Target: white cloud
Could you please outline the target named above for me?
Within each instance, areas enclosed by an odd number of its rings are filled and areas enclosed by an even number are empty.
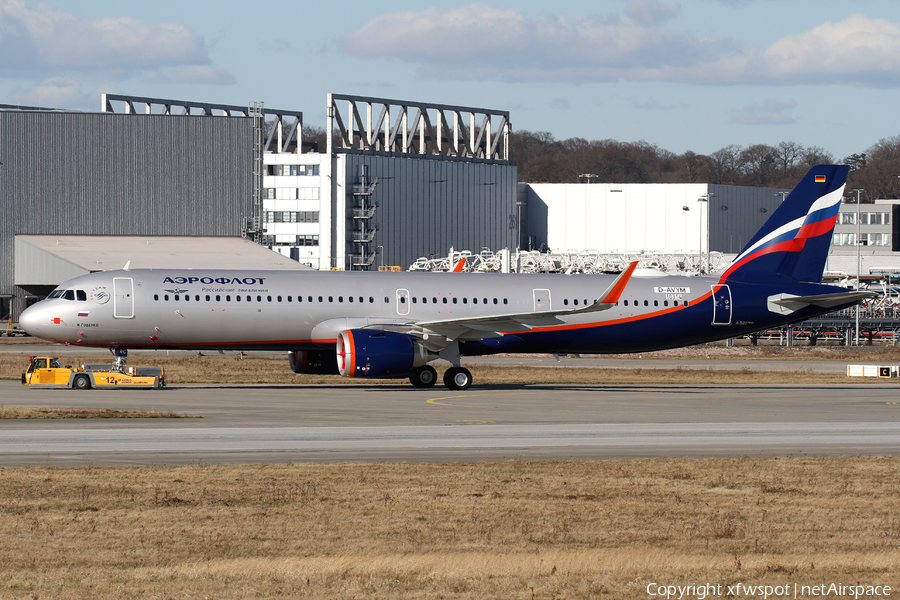
[[[434,79],[521,81],[525,82],[656,81],[703,84],[728,84],[854,83],[871,86],[895,86],[900,84],[900,24],[856,14],[836,23],[823,23],[807,31],[782,38],[766,48],[725,38],[706,37],[672,28],[668,23],[679,15],[680,5],[654,0],[632,0],[618,13],[572,17],[548,15],[531,19],[517,9],[478,4],[442,11],[436,8],[387,14],[372,19],[360,28],[335,40],[343,52],[362,59],[382,58],[412,64],[420,76]]]
[[[0,0],[0,76],[42,80],[50,77],[91,75],[104,78],[127,78],[138,72],[154,71],[161,68],[209,65],[210,61],[204,39],[183,25],[170,23],[154,24],[127,17],[106,17],[98,19],[85,19],[40,3],[35,10],[26,6],[23,0]]]
[[[83,93],[78,82],[63,78],[53,78],[29,89],[14,89],[9,96],[14,104],[49,108],[63,106],[76,107],[86,107],[90,104],[99,110],[97,96],[93,96],[93,103],[87,95]]]
[[[862,14],[855,14],[837,23],[825,23],[803,33],[784,37],[773,44],[762,53],[762,71],[764,76],[774,80],[784,80],[820,83],[832,82],[835,74],[859,84],[877,85],[884,84],[896,85],[900,80],[900,25],[881,18],[872,19]]]
[[[497,8],[484,4],[475,4],[442,12],[435,8],[389,14],[374,18],[357,30],[340,38],[338,44],[344,52],[360,58],[389,58],[420,65],[422,75],[440,79],[464,78],[521,81],[566,81],[614,79],[640,68],[683,67],[714,59],[735,44],[726,40],[708,40],[661,27],[661,23],[678,15],[678,6],[652,0],[640,0],[629,4],[623,14],[582,16],[573,18],[548,15],[532,20],[515,8]]]

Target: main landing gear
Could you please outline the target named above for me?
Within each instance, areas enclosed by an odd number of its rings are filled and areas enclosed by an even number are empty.
[[[472,383],[472,377],[471,373],[468,369],[461,367],[452,367],[444,373],[443,381],[446,387],[451,390],[465,390],[469,388]],[[435,369],[429,365],[426,365],[415,369],[410,373],[409,380],[414,387],[421,388],[431,388],[436,384],[438,377]]]
[[[426,365],[412,370],[409,377],[410,382],[414,387],[421,388],[429,388],[434,386],[437,380],[437,374],[435,369],[429,365]]]
[[[465,390],[469,388],[472,383],[472,375],[470,371],[463,367],[452,367],[445,372],[443,379],[444,383],[448,389],[455,390]]]

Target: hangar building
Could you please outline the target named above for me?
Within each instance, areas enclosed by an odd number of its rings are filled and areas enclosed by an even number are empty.
[[[528,248],[535,249],[545,247],[553,251],[595,251],[601,253],[700,253],[717,252],[732,254],[739,252],[777,207],[788,190],[707,184],[520,184],[520,201],[527,203]]]
[[[325,152],[303,145],[301,112],[269,109],[255,102],[245,107],[104,94],[98,114],[0,105],[0,314],[15,319],[29,302],[44,296],[59,282],[59,274],[92,267],[88,264],[66,265],[67,250],[36,237],[16,243],[16,236],[117,236],[123,253],[94,260],[95,270],[120,267],[130,260],[133,268],[153,266],[154,255],[142,250],[143,236],[175,236],[167,243],[178,245],[178,238],[217,237],[250,240],[279,252],[295,269],[307,265],[320,269],[374,269],[382,265],[407,265],[423,254],[452,246],[515,246],[516,169],[508,161],[509,115],[502,111],[339,95],[328,95]],[[229,251],[220,252],[222,267],[230,266]],[[185,256],[191,256],[191,244],[185,240]]]

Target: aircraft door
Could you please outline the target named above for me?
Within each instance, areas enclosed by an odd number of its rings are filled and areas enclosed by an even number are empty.
[[[731,325],[732,321],[732,301],[730,289],[729,285],[715,285],[711,286],[713,299],[713,316],[712,325]]]
[[[549,289],[533,289],[534,307],[535,312],[547,311],[551,309],[551,297]]]
[[[404,316],[409,314],[409,305],[410,301],[409,294],[408,290],[404,289],[398,289],[396,291],[397,313]]]
[[[114,318],[123,318],[127,319],[134,318],[134,311],[133,298],[134,294],[132,278],[113,278],[114,302]]]

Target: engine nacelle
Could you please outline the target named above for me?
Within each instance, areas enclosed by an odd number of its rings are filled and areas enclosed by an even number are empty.
[[[374,378],[403,378],[408,377],[413,368],[419,367],[436,358],[436,354],[430,352],[421,346],[413,336],[387,331],[353,329],[340,332],[336,344],[337,363],[340,374],[347,377]]]
[[[303,374],[313,374],[336,375],[339,373],[338,367],[333,353],[326,350],[320,351],[290,351],[289,356],[290,368],[294,373]]]

